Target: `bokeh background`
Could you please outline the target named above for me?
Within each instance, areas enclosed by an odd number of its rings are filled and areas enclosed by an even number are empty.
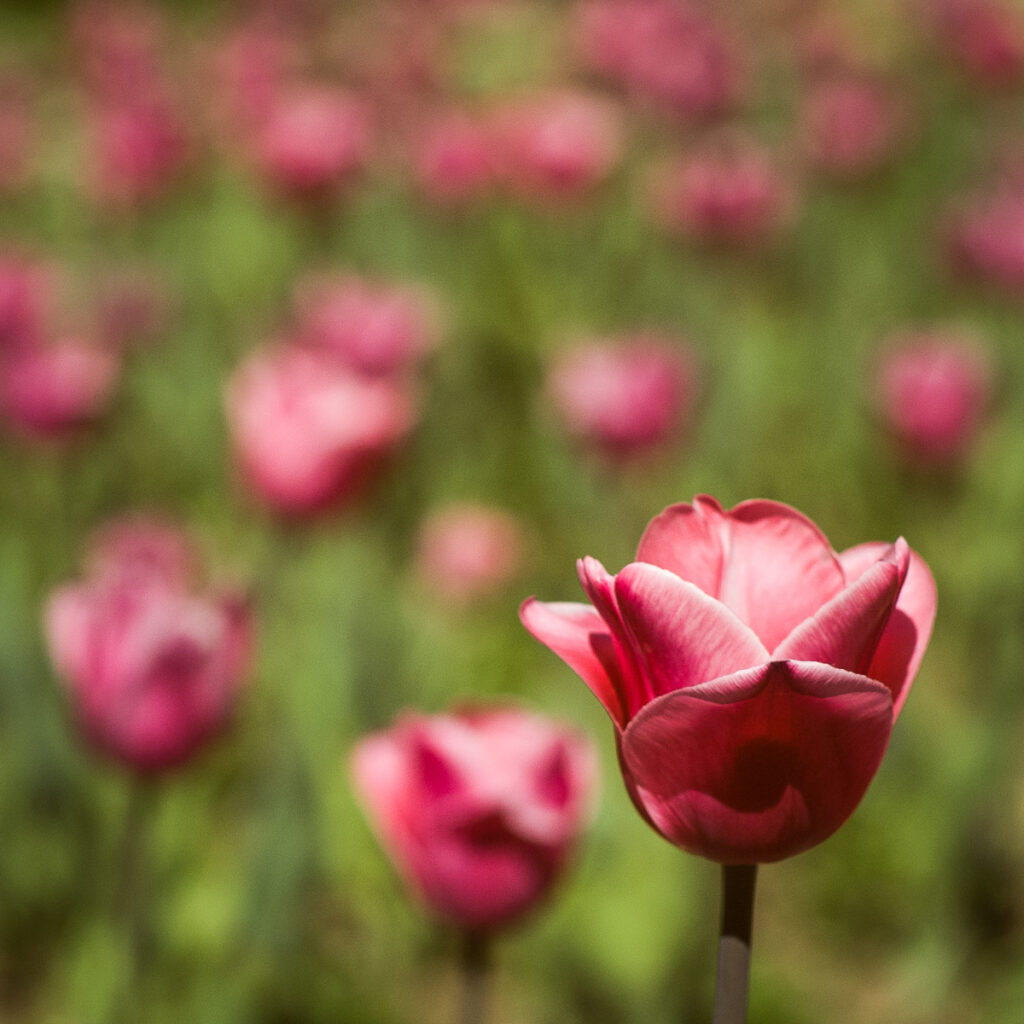
[[[513,700],[577,725],[596,739],[605,769],[601,801],[574,868],[552,901],[500,945],[493,1022],[701,1022],[710,1016],[718,868],[681,854],[645,827],[622,792],[605,714],[577,677],[518,625],[522,598],[580,600],[573,560],[592,553],[614,571],[629,560],[645,523],[664,506],[706,491],[728,506],[757,495],[789,502],[817,521],[836,548],[904,535],[933,567],[940,606],[933,642],[882,769],[852,820],[824,846],[761,872],[751,1016],[752,1022],[1018,1022],[1024,1000],[1024,263],[1024,11],[1010,3],[774,0],[688,6],[679,49],[622,57],[642,3],[595,43],[594,4],[521,2],[51,4],[5,1],[0,15],[0,269],[45,277],[46,344],[75,337],[116,359],[116,379],[103,396],[38,424],[5,392],[0,507],[0,1020],[28,1024],[109,1022],[129,966],[120,894],[129,774],[83,745],[44,640],[41,609],[55,586],[79,574],[89,535],[108,520],[136,509],[175,520],[195,538],[211,576],[250,592],[258,641],[230,732],[148,794],[145,880],[152,945],[131,1020],[265,1023],[449,1021],[455,1005],[454,938],[407,900],[354,801],[345,764],[353,742],[409,707],[435,712],[465,701]],[[296,287],[312,273],[410,284],[428,293],[434,345],[404,377],[416,423],[365,486],[310,514],[285,513],[257,493],[239,469],[223,395],[246,358],[296,331]],[[653,442],[605,450],[597,429],[568,430],[549,383],[559,353],[581,341],[656,331],[689,360],[678,407]],[[570,155],[541,170],[490,140],[497,164],[463,195],[447,195],[419,156],[425,127],[453,108],[495,125],[555,89],[598,97],[613,126],[593,157],[570,125],[546,129]],[[368,112],[368,144],[336,180],[312,195],[260,157],[260,133],[281,93],[312,83],[359,97]],[[968,335],[988,366],[982,385],[911,384],[896,404],[965,408],[938,456],[900,438],[877,373],[902,334]],[[483,504],[513,515],[521,533],[513,568],[467,596],[445,589],[442,569],[423,569],[422,524],[453,502]],[[103,115],[159,95],[157,122],[126,133],[123,164],[103,155]],[[815,93],[832,81],[868,82],[878,103],[811,116]],[[702,158],[712,161],[695,196],[666,212],[661,183]],[[754,153],[753,184],[719,169]],[[245,57],[228,57],[246,32],[265,41]],[[662,59],[683,74],[645,75]]]

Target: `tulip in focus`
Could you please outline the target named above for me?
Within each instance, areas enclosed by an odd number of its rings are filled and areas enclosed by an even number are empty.
[[[306,86],[282,93],[273,105],[256,137],[256,161],[272,191],[297,201],[319,203],[329,201],[361,171],[369,156],[371,130],[369,112],[363,101],[346,91],[327,87]]]
[[[465,711],[433,716],[406,714],[391,729],[367,737],[358,744],[351,759],[355,789],[380,840],[408,887],[435,915],[472,933],[489,933],[513,923],[546,898],[565,869],[585,821],[596,784],[596,764],[591,745],[580,736],[536,714],[510,709]]]
[[[689,852],[728,865],[749,865],[791,857],[827,839],[852,814],[880,765],[895,720],[906,699],[929,638],[936,607],[935,585],[926,564],[904,542],[860,544],[837,555],[819,529],[801,513],[775,501],[751,500],[726,511],[712,498],[700,495],[692,504],[672,505],[649,523],[634,561],[612,576],[592,557],[578,562],[579,579],[591,604],[526,601],[521,610],[523,625],[581,676],[612,718],[625,786],[642,817],[665,838]]]
[[[607,176],[620,158],[624,143],[624,127],[618,110],[605,99],[584,93],[564,91],[542,95],[514,103],[499,112],[495,124],[503,165],[503,176],[515,192],[544,201],[573,198],[593,187]]]
[[[753,145],[742,143],[713,149],[677,159],[662,169],[654,183],[653,212],[656,219],[665,229],[706,243],[725,245],[748,245],[762,242],[776,232],[788,217],[792,203],[790,189],[767,154]]]
[[[411,402],[405,392],[386,378],[366,378],[328,355],[293,345],[254,354],[237,371],[227,387],[226,402],[229,425],[244,478],[255,494],[281,512],[297,515],[308,514],[347,500],[361,487],[408,432],[415,417]]]
[[[119,372],[119,359],[112,352],[75,338],[66,338],[57,341],[20,349],[0,359],[0,410],[10,425],[21,434],[38,440],[51,441],[61,440],[99,416],[108,402]]]
[[[639,455],[658,447],[679,431],[689,419],[698,391],[696,360],[686,345],[652,333],[639,333],[619,338],[583,344],[562,353],[551,368],[547,390],[568,431],[613,458]]]
[[[99,751],[144,776],[181,766],[228,725],[250,649],[250,620],[246,606],[236,595],[194,590],[187,573],[186,541],[161,524],[130,520],[106,529],[90,559],[93,568],[84,579],[61,586],[51,595],[45,610],[45,634],[53,663],[66,685],[73,710],[85,736]]]
[[[808,154],[814,166],[835,179],[854,180],[878,170],[893,156],[905,125],[904,112],[894,96],[878,81],[849,75],[824,81],[814,86],[807,99],[804,126]]]
[[[304,343],[331,353],[353,369],[369,375],[394,374],[412,366],[434,347],[437,337],[434,312],[429,294],[411,285],[377,282],[352,275],[334,277],[320,276],[301,282],[296,293],[300,337]]]
[[[519,570],[523,545],[522,530],[517,520],[509,513],[482,505],[460,504],[443,509],[429,518],[421,528],[417,558],[419,575],[432,590],[454,604],[464,605],[487,596],[508,583]]]
[[[876,402],[883,421],[911,459],[929,465],[952,463],[963,457],[977,438],[991,396],[992,384],[990,368],[982,348],[972,339],[954,334],[921,332],[898,336],[890,340],[878,366],[876,377]]]

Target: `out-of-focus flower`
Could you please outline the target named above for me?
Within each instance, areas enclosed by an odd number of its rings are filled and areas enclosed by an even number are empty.
[[[97,417],[105,407],[117,378],[120,366],[118,358],[108,350],[72,337],[16,350],[0,359],[0,407],[7,422],[21,434],[40,440],[61,440]]]
[[[457,204],[477,199],[491,187],[498,174],[499,161],[492,127],[485,119],[460,111],[450,111],[439,115],[418,132],[412,143],[412,160],[415,179],[427,197],[438,204]]]
[[[93,189],[100,201],[112,207],[131,210],[162,197],[180,177],[192,154],[192,149],[181,115],[167,97],[153,94],[139,97],[129,96],[118,101],[101,105],[93,113],[94,150]]]
[[[953,217],[949,235],[950,255],[955,269],[1018,294],[1024,293],[1024,185],[1011,181],[991,194],[972,202]]]
[[[41,341],[47,332],[48,309],[52,291],[53,269],[46,264],[14,256],[0,256],[0,356],[19,349],[31,348]]]
[[[352,368],[370,375],[392,374],[411,367],[433,348],[437,340],[436,317],[429,294],[413,285],[368,280],[352,275],[316,276],[301,282],[296,290],[299,338],[302,342],[331,352]]]
[[[237,595],[191,591],[185,567],[167,552],[188,547],[184,539],[170,544],[166,526],[154,524],[150,541],[146,542],[146,525],[133,519],[125,527],[131,534],[125,543],[118,542],[115,528],[108,527],[103,536],[103,551],[91,559],[98,571],[82,580],[59,587],[49,598],[45,612],[45,632],[53,664],[66,684],[73,710],[87,739],[101,752],[139,773],[154,774],[182,765],[228,724],[251,647],[251,622],[246,605]]]
[[[420,532],[417,556],[417,567],[420,576],[432,590],[452,603],[463,605],[492,594],[510,581],[519,570],[523,546],[523,533],[518,520],[511,514],[499,509],[477,504],[456,504],[438,511],[425,522]]]
[[[94,310],[97,335],[105,345],[115,350],[124,350],[143,345],[151,340],[165,324],[169,313],[169,300],[162,281],[152,273],[144,271],[120,271],[112,274],[99,285]]]
[[[23,187],[30,179],[34,128],[30,98],[24,85],[16,79],[0,75],[0,195],[14,192]]]
[[[515,101],[498,111],[495,118],[495,130],[502,162],[502,176],[509,186],[522,195],[544,200],[572,198],[594,186],[607,176],[621,157],[624,143],[624,125],[616,107],[601,97],[580,92],[560,91]]]
[[[226,391],[227,416],[244,479],[258,496],[282,512],[299,515],[317,511],[349,499],[409,431],[415,415],[407,392],[386,378],[369,378],[351,370],[333,356],[293,344],[253,354],[235,373]]]
[[[269,187],[278,194],[302,202],[328,202],[357,175],[368,159],[371,140],[370,114],[366,104],[358,97],[344,90],[322,86],[294,87],[278,96],[256,136],[256,161]]]
[[[928,641],[936,607],[935,585],[926,564],[900,539],[894,544],[866,543],[836,555],[819,529],[798,511],[770,500],[747,501],[726,512],[712,497],[700,496],[693,503],[671,506],[652,521],[641,540],[636,560],[613,577],[592,557],[578,563],[580,581],[592,604],[525,602],[520,612],[524,626],[582,676],[612,718],[626,788],[642,817],[665,838],[692,853],[727,864],[770,862],[793,856],[825,840],[852,814],[879,766]]]
[[[940,45],[965,74],[982,86],[997,88],[1016,85],[1024,76],[1024,14],[1012,5],[999,0],[931,0],[926,5],[926,12]]]
[[[679,432],[689,418],[698,392],[697,362],[687,344],[649,331],[588,342],[563,351],[552,365],[548,383],[548,392],[568,431],[608,455],[619,458],[638,455],[654,449]]]
[[[740,62],[733,40],[703,12],[691,5],[670,0],[584,0],[576,8],[575,31],[578,47],[586,65],[618,82],[637,96],[673,113],[691,117],[704,117],[722,112],[734,103],[740,90],[741,74]]]
[[[836,179],[853,180],[876,171],[893,157],[907,125],[906,110],[893,93],[881,82],[861,76],[848,75],[828,79],[814,85],[806,98],[804,113],[804,135],[809,158],[818,169]]]
[[[727,245],[747,245],[762,242],[775,233],[789,217],[793,201],[792,190],[766,152],[751,144],[743,143],[713,148],[677,159],[662,167],[654,179],[652,201],[654,218],[668,231],[682,234],[703,242]]]
[[[875,389],[876,406],[885,424],[913,460],[928,464],[945,464],[962,458],[975,442],[991,397],[992,379],[988,357],[977,340],[954,332],[933,331],[900,334],[888,340],[881,354],[876,372]]]
[[[363,739],[353,752],[352,771],[355,787],[380,840],[407,885],[436,915],[471,932],[489,932],[507,926],[542,901],[563,872],[583,825],[596,781],[596,762],[590,745],[582,737],[540,716],[512,709],[493,709],[432,716],[406,715],[391,729]]]

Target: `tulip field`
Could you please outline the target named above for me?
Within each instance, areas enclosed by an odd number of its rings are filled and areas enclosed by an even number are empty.
[[[238,0],[216,3],[9,0],[0,22],[0,1024],[738,1024],[1016,1024],[1024,1018],[1024,6],[1012,0],[548,0]],[[752,948],[728,910],[719,962],[720,880],[733,910],[758,866]]]

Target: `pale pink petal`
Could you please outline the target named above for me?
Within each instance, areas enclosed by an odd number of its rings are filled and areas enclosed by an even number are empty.
[[[620,729],[626,725],[626,711],[620,690],[621,682],[616,672],[612,638],[605,620],[589,605],[570,602],[541,602],[529,597],[520,608],[520,618],[524,626],[534,637],[547,646],[572,668],[587,684]]]
[[[95,602],[87,588],[78,585],[70,584],[57,589],[48,600],[44,614],[44,628],[51,658],[59,674],[75,685],[80,685],[89,678],[91,658]]]
[[[651,521],[641,539],[637,553],[637,561],[647,562],[665,569],[690,582],[712,597],[718,597],[720,586],[724,556],[722,536],[724,514],[716,499],[698,495],[693,504],[681,503],[668,507]]]
[[[410,777],[406,756],[401,743],[401,734],[378,733],[365,738],[355,745],[350,758],[351,774],[356,792],[375,830],[385,844],[402,846],[406,832],[404,806]]]
[[[637,561],[627,566],[615,579],[615,590],[621,615],[633,644],[635,656],[649,685],[652,698],[768,662],[768,653],[752,631],[721,603],[669,571]]]
[[[881,552],[881,557],[863,574],[790,634],[773,653],[773,660],[793,660],[819,662],[860,674],[866,674],[891,613],[907,570],[910,550],[901,538],[897,543]]]
[[[893,721],[891,696],[883,685],[862,676],[814,663],[774,662],[696,687],[674,691],[653,701],[636,716],[622,736],[623,762],[635,798],[661,835],[688,851],[723,863],[771,862],[800,853],[827,838],[852,814],[879,766],[887,745]]]
[[[918,670],[930,637],[937,607],[937,592],[933,577],[924,559],[911,549],[907,573],[896,603],[866,674],[884,683],[893,695],[895,716],[899,715]],[[844,551],[839,558],[848,580],[856,579],[880,557],[887,545],[880,542],[869,542]]]

